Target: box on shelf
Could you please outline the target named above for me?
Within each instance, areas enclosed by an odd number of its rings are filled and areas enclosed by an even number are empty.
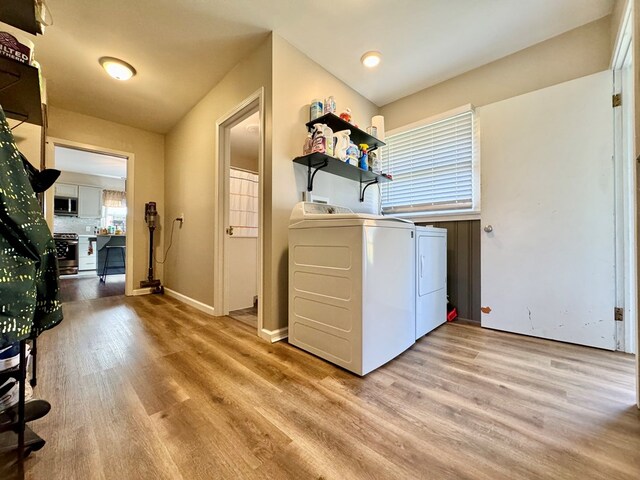
[[[22,41],[30,44],[21,43],[15,36],[8,32],[4,31],[0,31],[0,54],[11,59],[27,64],[31,64],[33,57],[33,42],[30,42],[27,38]]]

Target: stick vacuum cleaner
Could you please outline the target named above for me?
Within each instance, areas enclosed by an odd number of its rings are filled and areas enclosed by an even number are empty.
[[[148,276],[147,280],[141,281],[139,286],[142,288],[152,288],[154,293],[159,294],[164,293],[164,288],[161,284],[160,280],[154,278],[154,258],[153,254],[154,238],[154,232],[156,228],[156,219],[158,214],[156,208],[156,202],[150,202],[145,204],[145,222],[147,223],[149,230],[149,261]]]

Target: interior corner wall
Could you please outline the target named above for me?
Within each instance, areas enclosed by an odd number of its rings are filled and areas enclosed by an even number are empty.
[[[237,65],[195,106],[178,122],[166,136],[165,163],[165,191],[167,219],[175,218],[184,212],[185,218],[184,225],[174,231],[173,243],[165,264],[165,287],[218,310],[219,305],[214,305],[214,240],[216,236],[215,213],[218,205],[214,193],[218,180],[218,169],[216,163],[216,122],[222,117],[260,88],[264,86],[265,134],[265,177],[267,177],[270,164],[271,55],[271,36],[256,50]],[[168,227],[164,233],[166,243],[170,238],[170,230]]]
[[[273,34],[273,104],[272,161],[269,224],[271,231],[269,248],[264,251],[269,258],[269,270],[265,272],[266,278],[264,327],[270,331],[286,327],[288,322],[288,227],[291,211],[295,204],[302,200],[302,192],[306,190],[306,168],[291,161],[301,154],[307,131],[305,125],[309,118],[309,104],[315,98],[324,98],[333,94],[339,112],[348,107],[352,110],[354,122],[363,129],[370,124],[372,116],[378,114],[378,107],[366,99],[320,66],[282,38]],[[359,183],[325,173],[320,171],[315,178],[313,194],[328,197],[331,203],[347,206],[357,211],[373,212],[377,210],[377,196],[373,187],[367,191],[367,202],[359,203]]]
[[[388,131],[469,103],[477,107],[485,105],[605,70],[609,67],[611,52],[611,16],[607,16],[483,66],[383,106],[380,111],[384,116]]]
[[[162,229],[167,228],[164,219],[164,135],[154,133],[54,107],[49,106],[48,136],[89,145],[134,153],[134,225],[126,227],[134,229],[133,261],[134,267],[132,274],[135,289],[138,282],[147,278],[148,266],[148,231],[144,219],[144,203],[155,200],[160,216]],[[161,256],[163,249],[162,235],[157,235],[155,254]],[[162,279],[162,265],[157,265],[156,276]]]

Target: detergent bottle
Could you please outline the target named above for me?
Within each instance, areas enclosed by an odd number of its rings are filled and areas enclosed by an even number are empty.
[[[325,138],[325,153],[329,156],[334,156],[334,134],[332,129],[327,125],[323,125],[323,134]]]
[[[348,130],[337,131],[334,135],[335,141],[335,149],[334,156],[340,160],[345,162],[346,158],[347,150],[349,146],[350,136],[351,132],[352,131]]]
[[[311,153],[326,153],[326,138],[324,134],[324,124],[317,123],[319,124],[314,124],[314,129],[312,147]]]

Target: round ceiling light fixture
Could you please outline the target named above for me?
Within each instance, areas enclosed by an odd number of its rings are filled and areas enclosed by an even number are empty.
[[[369,68],[373,68],[377,66],[381,61],[381,53],[377,51],[368,51],[361,56],[361,61],[365,67]]]
[[[246,129],[247,133],[254,135],[259,133],[260,129],[260,128],[259,124],[255,123],[250,124],[246,125]]]
[[[123,81],[129,80],[131,78],[137,73],[134,67],[122,60],[112,57],[100,57],[99,62],[106,72],[112,77],[118,80]]]

